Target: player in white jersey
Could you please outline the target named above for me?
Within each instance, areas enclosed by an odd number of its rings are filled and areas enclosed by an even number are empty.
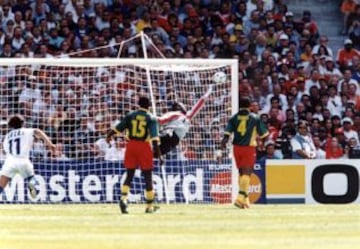
[[[39,129],[27,128],[23,128],[24,120],[19,114],[11,117],[8,123],[10,130],[6,135],[3,143],[3,147],[6,154],[6,158],[3,164],[0,176],[0,195],[7,184],[18,172],[24,179],[28,180],[28,186],[31,197],[35,198],[38,191],[37,189],[38,183],[34,176],[34,171],[33,166],[29,158],[35,137],[43,140],[55,155],[56,153],[56,147],[45,133]]]
[[[208,90],[195,104],[190,111],[186,111],[185,106],[181,103],[175,101],[172,107],[172,110],[166,113],[162,116],[157,118],[161,127],[160,142],[160,150],[162,155],[166,154],[173,149],[179,144],[180,140],[184,138],[190,128],[192,118],[199,112],[204,105],[206,100],[210,95],[212,91],[213,86],[211,84]]]

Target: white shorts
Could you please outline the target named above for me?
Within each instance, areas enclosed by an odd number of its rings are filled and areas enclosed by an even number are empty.
[[[29,159],[25,158],[7,157],[4,162],[1,171],[1,175],[8,176],[6,177],[12,178],[17,174],[19,174],[25,179],[35,174],[34,173],[33,165]]]

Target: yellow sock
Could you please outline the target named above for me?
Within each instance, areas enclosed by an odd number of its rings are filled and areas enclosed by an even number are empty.
[[[153,190],[149,191],[146,191],[145,195],[147,206],[148,208],[152,207],[153,201],[154,201],[154,197],[155,195]]]
[[[243,176],[239,177],[239,198],[243,199],[247,197],[249,193],[250,183],[250,176],[248,175],[241,175]]]
[[[121,189],[121,200],[126,201],[127,201],[128,197],[128,194],[130,190],[130,186],[126,185],[123,185]]]

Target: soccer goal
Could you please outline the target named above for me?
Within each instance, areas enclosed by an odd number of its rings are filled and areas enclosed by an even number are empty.
[[[137,108],[137,100],[139,96],[145,94],[150,96],[153,104],[151,110],[153,114],[159,116],[170,110],[173,101],[181,101],[189,110],[214,82],[213,75],[217,72],[224,72],[227,79],[214,85],[213,92],[197,115],[193,118],[190,130],[178,147],[166,155],[165,165],[161,167],[157,165],[154,171],[154,183],[157,201],[167,203],[231,203],[232,187],[232,166],[230,157],[226,155],[224,160],[218,162],[220,140],[229,116],[237,110],[238,88],[238,66],[236,60],[224,59],[213,59],[209,60],[195,59],[73,59],[65,58],[42,59],[0,59],[1,141],[7,130],[6,121],[11,114],[20,113],[25,117],[27,127],[34,127],[43,129],[57,145],[62,154],[56,157],[48,152],[41,141],[36,141],[31,156],[41,188],[38,196],[34,201],[28,194],[25,183],[21,177],[15,177],[2,194],[0,201],[12,203],[60,203],[64,202],[85,203],[110,203],[119,201],[120,184],[124,179],[125,171],[122,164],[124,155],[125,135],[118,135],[110,147],[105,141],[105,135],[109,128],[113,126],[128,112]],[[144,202],[141,174],[137,172],[131,189],[130,202]]]

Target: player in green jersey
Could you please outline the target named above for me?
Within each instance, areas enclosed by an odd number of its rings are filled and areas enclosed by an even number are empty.
[[[233,138],[232,142],[233,146],[233,152],[236,165],[239,171],[239,193],[234,205],[240,208],[249,208],[250,203],[248,198],[250,183],[250,178],[256,159],[256,147],[257,145],[256,140],[258,135],[263,139],[267,137],[269,133],[266,126],[259,117],[258,115],[250,112],[250,100],[247,98],[241,98],[239,101],[239,111],[229,119],[221,144],[221,148],[224,150],[231,134],[233,134]]]
[[[109,131],[106,140],[109,143],[116,132],[126,132],[128,140],[126,146],[124,162],[124,165],[127,170],[127,175],[124,183],[121,189],[121,195],[120,206],[121,212],[125,214],[128,213],[127,206],[128,194],[130,190],[131,183],[135,173],[136,168],[140,168],[144,177],[146,191],[145,195],[147,203],[146,213],[151,213],[156,211],[157,207],[153,206],[154,196],[152,176],[153,164],[153,150],[156,158],[157,156],[162,164],[162,160],[159,145],[159,138],[158,123],[156,117],[149,112],[150,100],[146,97],[139,97],[139,109],[129,113],[117,124],[114,130]],[[152,147],[150,142],[150,140],[152,143]]]

